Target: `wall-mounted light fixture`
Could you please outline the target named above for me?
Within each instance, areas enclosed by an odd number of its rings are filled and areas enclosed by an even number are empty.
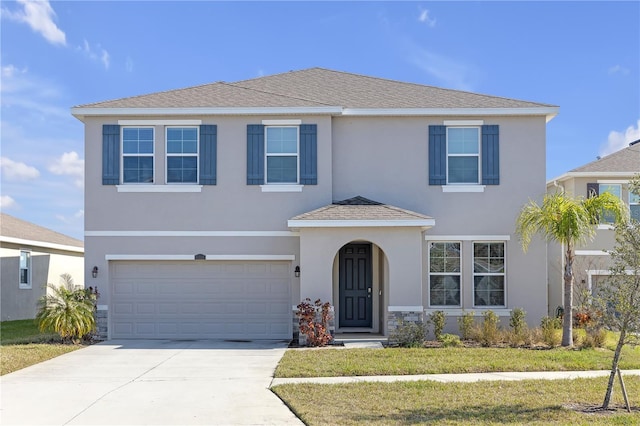
[[[296,266],[294,271],[295,277],[300,277],[300,266]]]
[[[97,266],[94,266],[92,270],[92,276],[93,278],[97,278],[99,269],[98,268]]]

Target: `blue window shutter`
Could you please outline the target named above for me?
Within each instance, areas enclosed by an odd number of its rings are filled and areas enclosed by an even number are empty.
[[[499,125],[483,125],[482,128],[482,184],[487,185],[499,185],[500,181],[499,146]]]
[[[440,125],[429,125],[429,185],[446,185],[446,126]]]
[[[103,185],[118,185],[120,182],[120,125],[103,125],[102,161],[102,181]]]
[[[247,125],[247,185],[263,185],[265,180],[264,175],[265,150],[264,143],[264,125]]]
[[[307,185],[317,185],[317,124],[302,124],[300,127],[300,184]]]
[[[202,185],[216,185],[217,157],[217,125],[200,125],[200,139],[199,144],[200,151],[199,168],[199,183]]]

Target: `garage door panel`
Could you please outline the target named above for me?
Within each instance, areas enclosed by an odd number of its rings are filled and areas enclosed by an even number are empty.
[[[291,334],[291,266],[290,262],[121,262],[112,262],[112,315],[111,326],[113,338],[254,338],[277,339],[290,338]]]

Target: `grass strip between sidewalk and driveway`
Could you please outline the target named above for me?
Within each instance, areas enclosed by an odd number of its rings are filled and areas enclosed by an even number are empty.
[[[24,320],[6,321],[0,322],[0,375],[4,375],[12,372],[47,360],[58,356],[85,347],[82,345],[62,344],[60,338],[57,334],[45,333],[40,333],[34,320]]]
[[[610,370],[614,351],[605,348],[576,350],[563,348],[539,350],[508,348],[405,348],[365,349],[326,349],[316,350],[288,350],[280,362],[275,372],[276,378],[388,375],[440,374],[457,373],[473,373],[515,371],[565,371]],[[633,348],[625,347],[620,362],[620,369],[640,369],[640,347]]]
[[[614,424],[640,424],[640,411],[636,408],[630,414],[621,409],[623,402],[621,392],[615,391],[613,404],[619,409],[602,412],[594,409],[602,404],[607,382],[607,377],[591,379],[555,380],[531,380],[508,382],[440,383],[427,381],[383,383],[317,384],[288,384],[271,388],[294,412],[307,425],[339,424],[344,425],[390,425],[423,423],[455,425],[484,424],[526,424],[530,425],[571,424],[607,425]],[[640,376],[626,376],[625,382],[631,405],[636,407],[640,406]]]

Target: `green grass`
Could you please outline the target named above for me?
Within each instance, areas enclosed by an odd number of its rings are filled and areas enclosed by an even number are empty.
[[[57,334],[45,333],[40,333],[34,320],[17,320],[0,322],[0,375],[4,375],[78,349],[82,348],[82,345],[77,345],[61,344],[61,339]]]
[[[577,406],[583,408],[601,406],[606,388],[607,378],[546,381],[540,380],[509,382],[446,383],[428,382],[360,383],[333,385],[307,384],[285,385],[276,386],[272,389],[294,412],[306,425],[326,425],[330,424],[351,425],[369,424],[379,425],[432,424],[461,425],[477,424],[488,425],[522,424],[543,425],[555,424],[562,425],[584,424],[595,425],[623,425],[640,424],[640,376],[627,376],[625,382],[631,405],[635,407],[631,414],[620,409],[623,401],[619,388],[615,388],[613,404],[619,409],[603,413],[586,413],[573,409]]]
[[[333,349],[311,350],[288,350],[277,367],[274,377],[317,377],[340,376],[393,375],[495,372],[506,371],[562,371],[585,370],[607,370],[611,368],[613,353],[610,349],[589,349],[579,350],[560,348],[537,350],[510,348],[388,348],[384,349]],[[633,348],[625,347],[620,362],[620,369],[640,369],[640,347]]]

